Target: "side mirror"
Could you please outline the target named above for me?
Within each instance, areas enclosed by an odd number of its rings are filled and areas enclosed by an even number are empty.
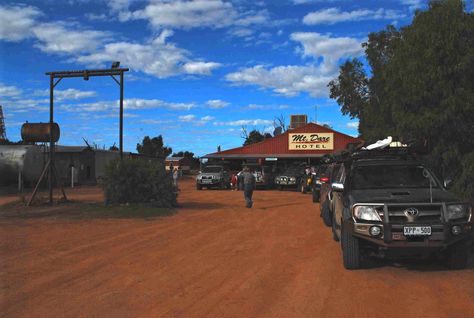
[[[452,186],[453,180],[449,178],[447,179],[445,179],[443,183],[444,187],[447,189],[448,189]]]
[[[342,192],[344,189],[344,185],[341,183],[340,183],[334,182],[336,183],[332,183],[331,187],[333,191],[338,192]]]

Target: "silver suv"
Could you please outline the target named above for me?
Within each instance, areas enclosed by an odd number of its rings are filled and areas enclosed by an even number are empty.
[[[197,190],[201,190],[204,187],[211,188],[230,189],[230,177],[229,173],[225,167],[216,165],[211,165],[204,167],[202,171],[201,170],[196,179],[196,186]]]

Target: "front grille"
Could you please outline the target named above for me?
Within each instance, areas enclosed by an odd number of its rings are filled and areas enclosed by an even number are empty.
[[[404,224],[405,223],[422,224],[426,223],[431,224],[442,224],[442,204],[421,204],[392,205],[388,204],[387,207],[389,222],[392,223]],[[406,215],[405,211],[413,208],[418,211],[418,215],[410,216],[410,214]],[[379,211],[383,220],[383,207]]]

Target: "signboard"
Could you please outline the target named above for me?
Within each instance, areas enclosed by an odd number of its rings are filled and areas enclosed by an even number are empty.
[[[288,144],[289,146],[289,150],[334,150],[334,133],[289,133],[289,139]]]

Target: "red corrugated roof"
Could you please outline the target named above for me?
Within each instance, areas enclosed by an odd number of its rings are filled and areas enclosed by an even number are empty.
[[[310,157],[320,157],[329,153],[335,153],[345,149],[349,143],[360,143],[364,141],[359,138],[355,138],[314,123],[309,123],[307,125],[291,130],[272,138],[267,139],[261,142],[241,147],[226,150],[209,154],[203,157],[220,157],[224,158],[229,157],[237,157],[241,155],[244,157],[273,157],[281,157],[299,157],[303,156]],[[288,150],[288,133],[334,133],[334,150]]]

